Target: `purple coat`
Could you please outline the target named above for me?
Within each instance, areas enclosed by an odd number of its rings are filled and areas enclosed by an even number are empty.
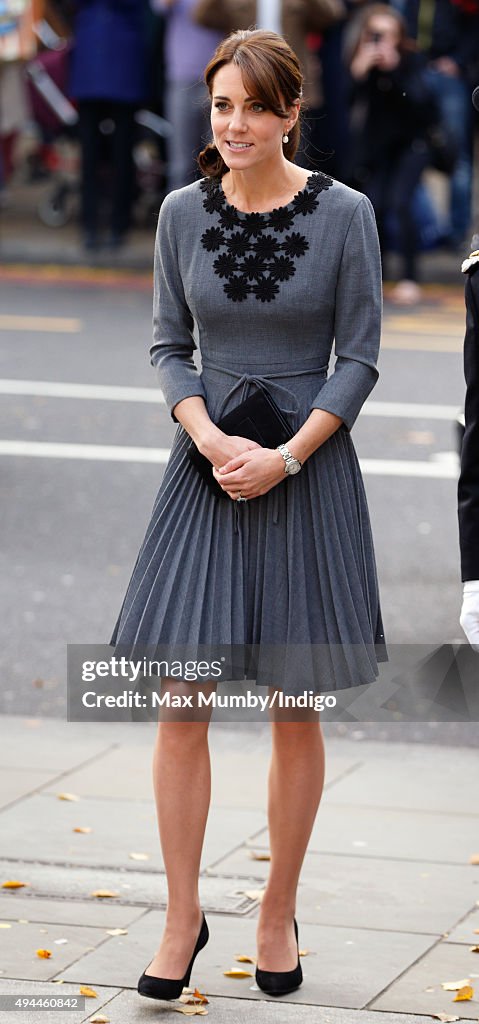
[[[147,96],[146,9],[144,0],[78,0],[74,29],[75,41],[72,58],[69,93],[75,100],[104,99],[135,103],[141,103]]]

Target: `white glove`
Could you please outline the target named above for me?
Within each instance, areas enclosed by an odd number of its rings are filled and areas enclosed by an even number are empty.
[[[465,581],[463,589],[463,600],[460,618],[460,624],[466,635],[467,639],[474,650],[479,653],[479,579],[472,581]]]

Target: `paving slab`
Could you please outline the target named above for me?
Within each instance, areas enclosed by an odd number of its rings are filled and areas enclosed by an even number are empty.
[[[433,1014],[441,1013],[456,1014],[467,1020],[479,1020],[479,957],[468,950],[466,946],[442,941],[402,975],[381,995],[371,1002],[370,1008],[385,1011],[400,1011],[404,1013]],[[474,991],[474,998],[469,1001],[454,1002],[455,992],[444,991],[440,985],[445,982],[455,982],[469,978]]]
[[[37,1024],[67,1024],[82,1024],[107,1004],[109,1008],[110,1002],[118,993],[118,989],[104,987],[97,990],[97,997],[85,997],[85,1009],[77,1011],[73,1009],[63,1010],[34,1009],[30,1010],[26,1009],[19,1011],[3,1011],[1,1018],[2,1024]],[[78,984],[63,984],[15,980],[0,977],[0,994],[6,996],[29,996],[36,998],[80,996]]]
[[[303,862],[298,891],[298,905],[305,920],[314,923],[375,928],[389,930],[392,924],[399,930],[440,935],[452,926],[475,905],[479,890],[479,876],[475,867],[468,865],[431,864],[427,862],[329,855],[307,852]],[[249,871],[263,886],[269,871],[269,861],[251,861],[249,848],[243,847],[216,866],[216,874],[224,876],[231,874],[246,875]]]
[[[364,929],[324,927],[303,923],[300,916],[298,920],[300,948],[311,951],[302,960],[304,982],[300,989],[281,998],[281,1002],[360,1008],[370,1001],[431,946],[431,936],[391,931],[387,933]],[[256,985],[254,979],[254,965],[242,965],[253,973],[251,978],[233,979],[224,976],[223,972],[238,965],[235,954],[256,955],[256,920],[239,917],[232,922],[226,915],[209,915],[210,940],[196,960],[190,984],[209,994],[244,999],[275,1000],[263,993]],[[158,945],[164,922],[164,913],[153,911],[130,927],[127,936],[116,939],[114,947],[106,943],[63,972],[62,977],[72,982],[87,974],[90,984],[105,984],[136,988],[138,978]]]
[[[465,943],[469,945],[479,945],[479,907],[477,907],[453,928],[449,932],[446,941],[456,943]]]
[[[90,893],[100,888],[118,892],[118,898],[107,898],[108,907],[114,902],[117,907],[121,904],[148,909],[167,906],[167,882],[165,874],[142,871],[124,871],[113,869],[73,867],[58,864],[18,863],[14,866],[10,862],[0,861],[0,879],[11,878],[13,873],[20,881],[29,882],[29,887],[21,890],[27,911],[30,896],[85,902]],[[204,909],[237,915],[250,912],[255,903],[244,895],[244,890],[251,888],[251,878],[231,877],[224,878],[201,874],[200,879],[200,891]],[[92,906],[105,903],[103,899],[92,897]],[[18,916],[28,917],[28,912]]]
[[[403,759],[395,744],[394,759],[389,754],[382,756],[378,752],[369,759],[365,758],[359,767],[332,785],[328,795],[331,803],[339,805],[369,806],[421,811],[426,814],[445,813],[479,816],[479,804],[477,800],[477,782],[479,767],[479,753],[473,749],[456,749],[452,752],[439,747],[409,746]]]
[[[99,756],[110,749],[117,738],[114,730],[107,731],[100,722],[100,729],[93,728],[97,723],[84,724],[70,723],[54,719],[29,718],[10,716],[0,716],[0,768],[12,768],[59,772],[70,770],[74,767],[87,762],[89,758]]]
[[[366,1010],[357,1010],[328,1007],[315,1008],[309,1005],[289,1004],[282,999],[266,1000],[250,999],[247,1008],[247,1019],[255,1024],[339,1024],[431,1024],[431,1018],[424,1016],[397,1014],[388,1014]],[[108,1015],[112,1024],[146,1024],[159,1020],[165,1024],[177,1024],[178,1016],[174,1007],[181,1005],[176,1000],[169,1004],[147,999],[130,990],[126,990],[112,998],[103,1011]],[[240,1002],[235,999],[222,996],[210,996],[207,1007],[209,1020],[223,1024],[245,1024],[245,1012],[244,999]]]
[[[308,846],[310,852],[348,854],[366,858],[377,857],[467,865],[470,856],[478,846],[478,824],[476,818],[466,815],[431,813],[424,815],[422,811],[338,805],[334,804],[328,791],[323,796]],[[269,849],[269,833],[267,827],[259,839],[248,841],[247,845],[263,849]]]
[[[34,792],[54,778],[56,774],[55,772],[36,769],[17,769],[12,767],[0,769],[0,809],[5,807],[27,795]]]
[[[3,811],[1,816],[2,836],[0,848],[2,857],[16,859],[21,851],[22,859],[58,862],[67,861],[73,865],[99,865],[147,871],[161,870],[163,866],[153,799],[146,801],[85,798],[78,801],[58,800],[57,793],[67,790],[63,779],[62,784],[30,797]],[[267,820],[265,811],[245,808],[212,808],[209,814],[202,857],[201,868],[211,865],[264,828]],[[132,852],[146,853],[149,861],[134,861],[128,856]],[[73,828],[80,826],[92,827],[92,833],[74,833]]]
[[[88,902],[77,900],[41,898],[29,895],[28,891],[24,889],[5,891],[5,895],[0,895],[0,922],[7,922],[25,918],[30,921],[53,922],[57,924],[88,925],[107,928],[124,927],[144,914],[146,909],[140,906],[118,905],[110,899],[92,899]]]
[[[73,926],[62,924],[31,922],[27,924],[12,922],[12,928],[0,929],[0,961],[5,977],[45,981],[59,975],[64,968],[80,960],[94,947],[111,938],[105,934],[105,929],[86,926]],[[51,958],[41,958],[35,954],[38,948],[51,950]],[[56,944],[57,939],[67,939],[66,943]]]

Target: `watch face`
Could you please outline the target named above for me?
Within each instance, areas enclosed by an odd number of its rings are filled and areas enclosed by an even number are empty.
[[[300,462],[296,460],[288,466],[288,473],[292,475],[293,475],[299,472],[301,468]]]

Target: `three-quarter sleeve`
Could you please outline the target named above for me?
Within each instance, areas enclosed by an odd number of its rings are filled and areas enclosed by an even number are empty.
[[[374,211],[369,199],[364,195],[358,202],[351,218],[345,239],[338,273],[335,298],[334,330],[336,359],[334,370],[313,401],[311,408],[323,409],[341,418],[348,429],[352,428],[362,406],[378,379],[377,361],[381,336],[382,292],[381,259]]]
[[[193,358],[193,351],[197,347],[193,338],[194,320],[186,301],[180,272],[174,220],[174,201],[170,192],[164,199],[160,209],[155,243],[153,317],[153,343],[150,348],[150,363],[156,368],[161,389],[174,422],[178,422],[173,410],[175,405],[184,398],[198,395],[206,399],[206,394]]]

